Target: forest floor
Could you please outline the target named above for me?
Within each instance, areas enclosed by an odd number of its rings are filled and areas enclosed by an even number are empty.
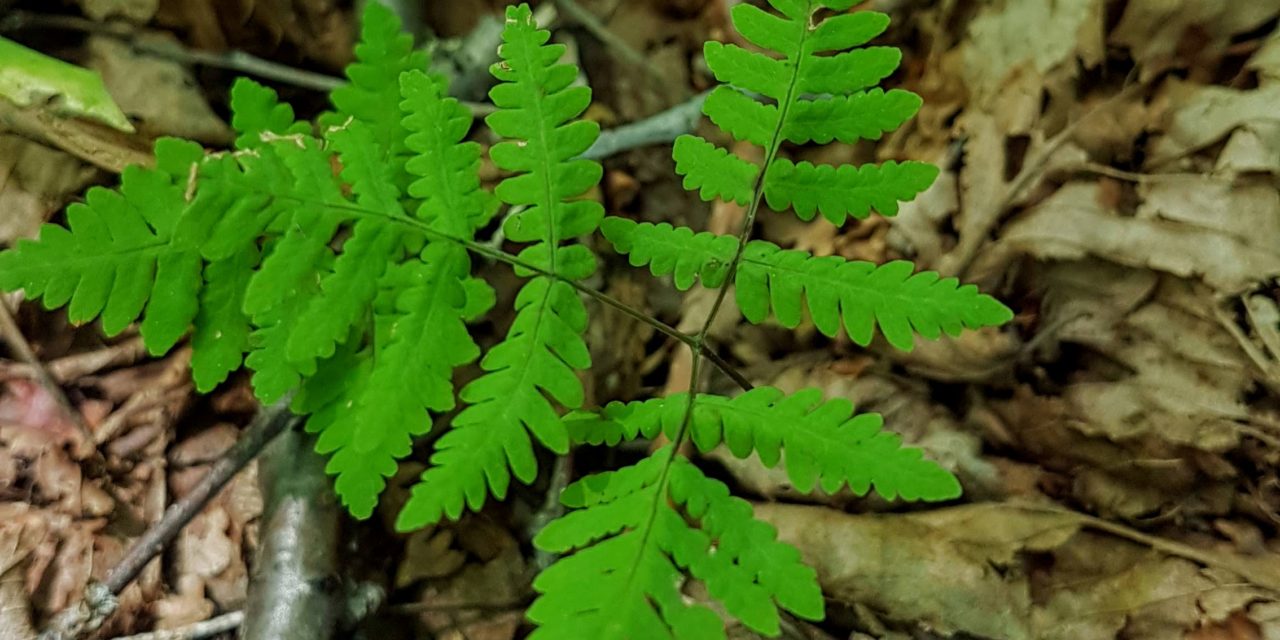
[[[884,415],[887,426],[959,475],[965,498],[939,506],[902,505],[849,495],[803,496],[779,472],[713,452],[703,458],[817,567],[828,601],[828,621],[788,627],[794,638],[899,638],[1280,640],[1280,133],[1280,0],[872,0],[894,20],[881,43],[902,47],[904,65],[885,85],[913,90],[925,99],[920,116],[878,142],[789,151],[794,157],[833,163],[916,158],[943,168],[935,185],[898,215],[836,226],[765,212],[757,235],[785,247],[878,262],[901,258],[977,285],[1015,309],[1013,324],[899,352],[878,341],[865,349],[813,330],[749,324],[728,308],[712,336],[752,381],[789,391],[812,386]],[[257,408],[243,374],[203,397],[191,387],[188,349],[152,359],[133,333],[106,341],[95,326],[71,327],[63,314],[22,302],[0,338],[0,640],[26,638],[49,616],[72,604],[230,448]],[[229,146],[227,89],[240,72],[273,86],[306,118],[326,108],[324,88],[350,58],[356,15],[349,2],[334,0],[0,0],[0,35],[97,71],[138,132],[64,126],[0,101],[0,244],[33,235],[92,185],[109,184],[161,134],[195,139],[214,149]],[[395,535],[390,523],[421,463],[406,463],[373,520],[344,526],[361,574],[386,590],[377,636],[501,640],[522,636],[535,558],[528,544],[530,515],[544,508],[546,486],[518,488],[504,504],[413,535]],[[700,55],[704,40],[729,38],[727,0],[580,0],[556,3],[555,32],[596,92],[588,116],[608,130],[686,103],[713,84]],[[98,638],[183,627],[244,609],[264,501],[252,465],[210,503],[129,589]],[[736,227],[744,211],[734,204],[706,204],[680,187],[666,143],[610,155],[598,196],[611,214],[721,231]],[[682,391],[689,377],[689,353],[606,309],[594,309],[589,337],[596,366],[587,394],[597,402]],[[678,327],[700,324],[711,298],[698,288],[685,295],[613,258],[593,285]],[[442,57],[467,51],[456,43],[494,23],[502,2],[392,2]],[[91,465],[69,445],[84,427],[102,455]],[[577,453],[570,473],[606,465],[602,451]],[[509,300],[515,280],[490,265],[500,300]],[[499,313],[481,328],[486,342],[510,321]]]

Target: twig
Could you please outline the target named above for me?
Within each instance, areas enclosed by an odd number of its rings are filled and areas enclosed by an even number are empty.
[[[28,365],[37,382],[55,401],[67,420],[75,429],[80,440],[76,446],[76,459],[100,458],[95,445],[93,435],[79,412],[71,403],[63,391],[46,370],[18,326],[7,301],[4,297],[0,297],[0,334],[21,361]]]
[[[667,81],[650,64],[645,55],[637,50],[609,29],[593,14],[580,6],[573,0],[554,0],[554,4],[567,16],[579,24],[607,46],[613,49],[629,63],[642,69],[649,78],[656,84],[661,85]]]
[[[113,640],[198,640],[234,630],[241,625],[244,619],[244,613],[240,611],[235,611],[179,628],[151,632],[119,637]]]
[[[693,97],[685,102],[643,120],[613,128],[602,133],[596,141],[581,157],[596,160],[612,156],[632,149],[650,145],[671,142],[681,135],[694,131],[701,118],[701,110],[709,92],[704,92]]]
[[[1220,553],[1212,550],[1203,550],[1181,543],[1145,533],[1123,525],[1061,507],[1012,500],[1009,505],[1020,509],[1068,516],[1077,520],[1083,526],[1150,547],[1161,552],[1206,566],[1227,570],[1242,577],[1252,584],[1271,591],[1280,592],[1280,564],[1273,562],[1265,562],[1258,559]]]
[[[219,459],[188,495],[168,509],[160,520],[135,541],[118,564],[109,571],[103,581],[90,583],[82,601],[57,613],[39,640],[71,640],[97,628],[117,607],[115,596],[124,590],[137,576],[219,492],[238,472],[257,456],[266,445],[284,430],[294,424],[297,418],[288,411],[290,396],[269,407],[262,409],[232,448]]]
[[[550,477],[544,503],[533,516],[530,521],[527,533],[530,540],[551,522],[564,514],[565,509],[560,496],[573,477],[573,449],[567,453],[556,457]],[[558,555],[538,548],[535,552],[533,563],[539,572],[546,570],[557,559]]]
[[[326,458],[315,452],[315,438],[297,429],[283,435],[267,448],[259,464],[259,480],[266,504],[259,528],[259,547],[249,586],[245,621],[239,637],[243,640],[326,640],[332,637],[341,617],[338,594],[339,507],[325,471]]]

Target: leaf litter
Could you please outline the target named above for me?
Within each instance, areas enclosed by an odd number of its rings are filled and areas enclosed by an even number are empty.
[[[938,184],[894,219],[834,227],[763,214],[763,237],[780,244],[856,259],[910,258],[996,291],[1020,313],[1010,328],[919,346],[911,355],[824,338],[805,325],[795,332],[745,325],[729,308],[713,335],[755,381],[793,389],[814,386],[886,415],[886,424],[960,475],[967,495],[959,504],[927,509],[846,495],[803,497],[790,489],[783,474],[715,452],[708,456],[818,568],[831,609],[847,611],[824,628],[834,637],[1146,638],[1280,638],[1280,312],[1280,196],[1280,120],[1274,108],[1280,72],[1280,1],[989,0],[975,3],[875,3],[895,11],[888,43],[905,47],[900,84],[926,98],[916,125],[881,141],[835,152],[859,159],[919,158],[943,165]],[[208,402],[193,401],[182,358],[154,363],[124,356],[129,339],[104,346],[89,327],[51,340],[42,354],[91,426],[105,428],[110,480],[87,476],[58,444],[64,427],[19,365],[4,363],[0,408],[0,609],[37,621],[78,596],[167,505],[180,498],[232,440],[249,407],[235,382]],[[469,519],[408,537],[384,569],[396,612],[440,637],[517,638],[528,589],[527,525],[544,498],[536,487]],[[242,606],[261,504],[252,473],[242,475],[191,525],[164,561],[127,591],[110,633],[178,626]],[[274,5],[244,0],[215,15],[211,3],[84,2],[85,12],[156,21],[196,48],[281,47],[281,57],[334,66],[350,38],[349,22],[327,1]],[[703,89],[695,43],[724,30],[724,0],[582,1],[669,76]],[[611,160],[603,198],[614,212],[732,231],[743,212],[732,206],[704,207],[672,185],[665,149],[653,147]],[[15,164],[0,193],[6,242],[27,235],[101,173],[72,152],[22,148],[13,153],[40,154],[43,176]],[[185,69],[152,65],[170,97],[161,102],[123,81],[117,99],[144,131],[221,139],[226,128]],[[606,116],[627,121],[661,109],[673,99],[588,38],[578,44]],[[604,398],[687,381],[688,353],[637,338],[590,385]],[[711,300],[697,288],[680,300],[609,268],[603,288],[623,292],[675,326],[695,326]],[[138,61],[101,43],[90,49],[109,82]],[[607,352],[622,320],[594,314],[593,349]],[[493,9],[477,1],[467,16]]]

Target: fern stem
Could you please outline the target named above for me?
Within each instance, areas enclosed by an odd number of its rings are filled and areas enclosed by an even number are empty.
[[[266,195],[319,207],[338,210],[363,216],[376,217],[414,229],[431,238],[456,243],[476,254],[507,265],[524,269],[568,284],[580,293],[617,310],[636,321],[649,326],[655,330],[690,347],[694,352],[703,355],[745,392],[755,387],[740,371],[696,337],[681,331],[612,296],[529,263],[513,255],[478,242],[449,234],[430,227],[425,223],[410,217],[390,216],[383,212],[347,204],[342,205],[310,200],[296,196],[276,194],[265,190]]]
[[[645,548],[649,536],[652,532],[660,504],[666,495],[672,467],[689,433],[689,429],[701,384],[702,354],[709,352],[705,348],[706,340],[727,295],[730,283],[734,282],[764,194],[764,187],[769,168],[781,145],[783,126],[794,98],[803,59],[799,57],[793,69],[784,98],[779,104],[779,116],[765,155],[763,167],[754,181],[752,196],[737,239],[737,248],[728,268],[724,286],[720,287],[704,322],[690,347],[693,352],[693,360],[690,372],[688,400],[678,429],[671,439],[670,452],[663,464],[655,499],[645,522],[640,549]],[[635,578],[635,568],[639,563],[632,563],[632,570],[628,578],[628,583]],[[802,50],[803,40],[810,34],[807,28],[803,33],[798,51]]]

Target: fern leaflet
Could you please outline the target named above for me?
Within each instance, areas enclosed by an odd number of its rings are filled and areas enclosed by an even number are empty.
[[[896,261],[881,265],[860,261],[847,261],[837,257],[813,257],[804,252],[783,250],[765,241],[751,241],[746,247],[735,278],[737,302],[745,317],[753,323],[763,322],[771,308],[779,322],[790,329],[799,325],[805,309],[823,335],[834,336],[843,326],[853,341],[864,346],[871,341],[875,327],[898,349],[911,351],[915,333],[930,339],[958,335],[963,329],[1002,325],[1013,317],[1010,309],[971,285],[960,286],[956,278],[942,278],[935,272],[915,272],[910,262]],[[699,280],[704,286],[719,287],[724,283],[737,246],[734,238],[660,224],[640,223],[611,216],[601,225],[604,234],[618,252],[629,256],[632,266],[648,266],[655,276],[674,274],[674,284],[683,291]]]
[[[574,370],[590,367],[590,357],[582,336],[587,321],[586,308],[566,280],[584,279],[595,270],[594,255],[583,245],[561,246],[568,239],[594,231],[603,215],[599,204],[589,200],[574,200],[598,183],[602,173],[599,163],[574,158],[594,143],[599,131],[595,123],[576,120],[590,102],[590,89],[570,85],[577,75],[576,66],[556,63],[564,53],[563,45],[548,45],[549,32],[537,28],[527,5],[508,8],[499,61],[491,71],[501,81],[490,93],[497,110],[485,120],[494,131],[508,139],[490,149],[495,165],[516,174],[500,183],[495,193],[508,205],[529,207],[507,219],[504,229],[508,240],[531,243],[518,257],[558,277],[535,276],[520,291],[515,302],[516,317],[505,339],[481,360],[485,374],[462,389],[461,398],[470,405],[453,420],[451,430],[438,441],[431,462],[401,514],[396,526],[409,530],[447,517],[456,518],[466,506],[478,510],[489,493],[503,498],[513,475],[525,483],[533,480],[537,467],[530,434],[553,452],[565,453],[569,439],[552,401],[572,410],[583,403],[583,390]]]
[[[879,166],[839,167],[794,162],[776,156],[782,141],[802,143],[876,139],[909,119],[920,106],[920,99],[908,91],[871,89],[899,66],[900,54],[894,47],[859,47],[881,33],[889,23],[886,15],[868,11],[841,15],[817,22],[815,11],[847,6],[846,2],[829,0],[771,0],[781,17],[744,2],[732,8],[732,22],[747,41],[781,57],[774,57],[730,44],[708,42],[704,49],[705,60],[717,79],[727,85],[716,88],[702,106],[711,121],[734,138],[765,148],[766,161],[762,179],[763,195],[770,208],[781,211],[792,207],[802,219],[811,220],[817,212],[839,226],[849,217],[864,218],[874,209],[887,216],[897,214],[899,201],[911,200],[936,179],[938,168],[922,162],[889,162]],[[687,189],[699,189],[703,199],[722,198],[746,205],[757,191],[760,168],[694,135],[678,138],[673,154]],[[761,102],[752,95],[759,95],[772,102]]]
[[[900,436],[881,430],[883,420],[877,413],[854,414],[852,404],[842,398],[823,401],[819,390],[807,389],[788,395],[773,387],[758,387],[731,399],[706,393],[697,396],[689,426],[689,438],[704,452],[723,444],[737,457],[746,458],[754,452],[768,468],[783,463],[793,486],[804,493],[819,487],[832,494],[846,484],[859,496],[873,489],[884,499],[943,500],[958,497],[960,488],[954,477],[934,463],[923,458],[921,450],[902,446]],[[576,443],[611,444],[638,437],[655,438],[661,433],[672,439],[679,434],[689,394],[681,394],[630,403],[610,403],[597,414],[580,411],[566,416],[565,423]]]
[[[565,489],[562,501],[578,510],[548,525],[534,541],[541,548],[561,553],[582,550],[555,563],[535,579],[534,588],[542,593],[526,615],[541,625],[530,638],[724,638],[724,628],[718,616],[705,606],[686,604],[679,588],[682,570],[702,581],[729,613],[754,630],[771,635],[779,633],[779,607],[807,619],[822,619],[823,603],[813,570],[803,564],[796,549],[776,541],[774,528],[753,518],[748,503],[731,495],[722,483],[708,478],[667,446],[630,468],[588,476]]]
[[[72,323],[88,323],[101,316],[104,332],[114,336],[142,315],[142,338],[152,354],[166,353],[185,333],[197,313],[202,265],[198,248],[175,237],[179,219],[188,205],[184,196],[189,175],[183,164],[203,154],[198,145],[171,139],[161,139],[156,143],[157,169],[130,167],[123,173],[119,192],[96,186],[87,192],[85,202],[71,205],[67,211],[68,228],[52,224],[44,225],[37,240],[20,240],[15,249],[0,254],[0,288],[8,290],[24,289],[28,298],[41,298],[48,309],[69,305],[68,316]]]

